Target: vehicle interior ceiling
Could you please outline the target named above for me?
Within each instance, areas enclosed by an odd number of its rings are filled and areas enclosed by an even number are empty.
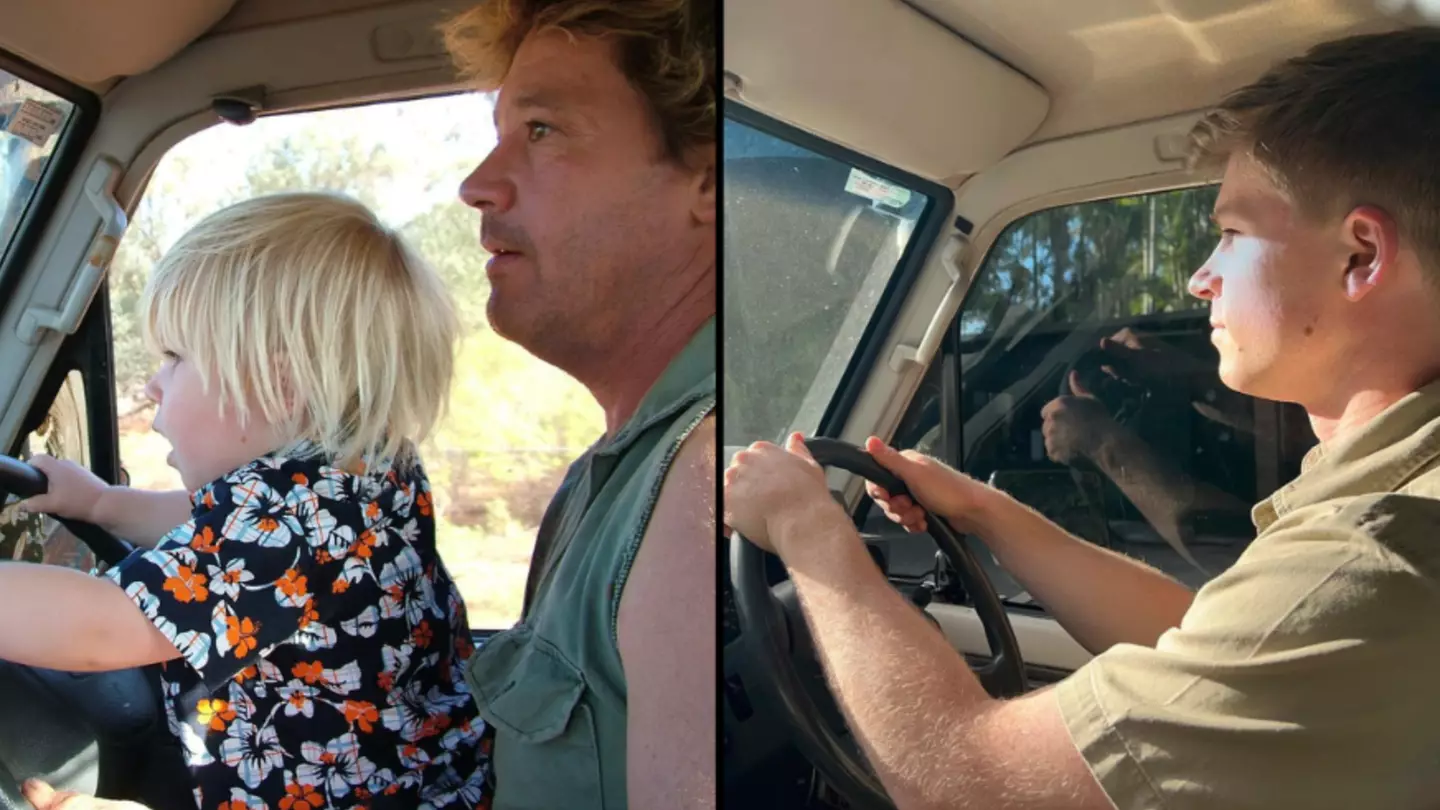
[[[1184,170],[1185,134],[1202,111],[1273,64],[1324,40],[1428,22],[1411,4],[1355,0],[1114,0],[1061,4],[1033,0],[981,4],[962,0],[856,0],[839,15],[826,0],[726,0],[725,74],[727,100],[955,191],[954,211],[973,227],[956,261],[962,279],[954,283],[943,249],[954,230],[942,228],[876,356],[893,360],[874,364],[838,436],[856,441],[894,431],[931,358],[908,364],[894,362],[891,352],[898,344],[917,346],[934,324],[954,322],[965,289],[1005,226],[1035,211],[1060,205],[1216,181]],[[853,505],[862,497],[858,482],[844,473],[831,479]]]
[[[101,115],[73,175],[40,226],[43,233],[22,259],[24,272],[7,304],[65,290],[65,273],[76,273],[94,227],[86,217],[82,182],[90,165],[107,157],[118,160],[123,173],[113,193],[122,206],[132,210],[156,161],[178,140],[217,121],[208,105],[216,94],[257,84],[280,91],[264,109],[281,111],[452,90],[457,86],[434,30],[445,8],[431,0],[144,0],[50,0],[45,3],[10,3],[0,35],[0,49],[95,95],[102,101]],[[92,675],[47,672],[0,662],[0,810],[29,806],[18,795],[19,780],[39,776],[62,788],[142,801],[152,808],[194,806],[179,760],[154,756],[156,741],[168,737],[152,683],[142,669]],[[41,408],[41,382],[61,343],[59,338],[29,346],[6,342],[0,377],[0,430],[8,444],[19,435],[32,403]],[[3,329],[13,333],[8,306]]]

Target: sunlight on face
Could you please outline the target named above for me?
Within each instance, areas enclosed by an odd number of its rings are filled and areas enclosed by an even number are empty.
[[[1305,221],[1259,165],[1245,155],[1235,155],[1228,164],[1215,209],[1215,219],[1222,233],[1214,252],[1191,280],[1191,292],[1211,302],[1212,341],[1220,354],[1220,376],[1227,386],[1246,394],[1285,401],[1300,401],[1306,395],[1307,381],[1322,370],[1332,342],[1325,332],[1329,314],[1343,299],[1341,264],[1332,269],[1334,251],[1329,227]]]

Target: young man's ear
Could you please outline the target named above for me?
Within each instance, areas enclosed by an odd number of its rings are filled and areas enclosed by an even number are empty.
[[[691,214],[699,224],[710,225],[715,223],[718,200],[718,175],[716,161],[717,155],[715,143],[691,148],[686,163],[694,172],[694,181],[697,194]]]
[[[1355,208],[1345,219],[1343,225],[1343,237],[1348,255],[1344,278],[1346,296],[1353,301],[1358,301],[1393,275],[1395,262],[1399,252],[1398,229],[1393,218],[1385,211],[1375,206],[1366,205]]]

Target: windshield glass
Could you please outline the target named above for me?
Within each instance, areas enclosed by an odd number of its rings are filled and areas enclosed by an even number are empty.
[[[778,438],[790,429],[814,432],[835,393],[854,353],[932,199],[913,188],[828,153],[843,154],[839,148],[815,142],[815,149],[728,116],[724,125],[724,231],[723,274],[726,318],[724,333],[724,444],[734,446]]]

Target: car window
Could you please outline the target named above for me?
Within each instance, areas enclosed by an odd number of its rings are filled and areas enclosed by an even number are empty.
[[[813,433],[833,399],[865,331],[916,237],[920,222],[934,207],[934,198],[870,165],[866,169],[834,147],[802,145],[793,135],[783,135],[728,115],[724,123],[724,185],[723,276],[725,319],[723,359],[724,443],[729,446],[779,438],[789,428]]]
[[[457,201],[458,184],[495,144],[490,97],[468,94],[261,118],[246,127],[216,126],[177,144],[158,164],[109,272],[121,458],[133,485],[153,489],[180,487],[179,475],[165,464],[169,443],[150,429],[155,407],[143,396],[143,385],[158,363],[142,346],[136,308],[151,267],[191,224],[225,204],[257,195],[288,190],[329,190],[353,195],[406,235],[422,255],[437,266],[458,302],[465,331],[446,419],[420,452],[434,489],[439,549],[468,604],[470,625],[475,630],[507,628],[518,619],[528,565],[541,513],[569,465],[603,432],[603,414],[582,385],[490,330],[485,314],[489,288],[478,238],[478,215]],[[363,317],[363,313],[336,312],[336,317]]]
[[[1249,507],[1298,473],[1299,460],[1315,441],[1302,411],[1294,406],[1248,397],[1226,389],[1217,375],[1218,358],[1209,340],[1208,306],[1185,291],[1188,278],[1205,260],[1219,236],[1208,219],[1217,188],[1202,187],[1065,206],[1032,214],[1008,226],[988,253],[941,354],[929,369],[894,438],[897,444],[943,457],[973,476],[1005,490],[1082,538],[1148,562],[1195,588],[1232,564],[1254,536]],[[922,576],[933,563],[933,550],[912,544],[892,554],[892,570],[903,576]],[[1001,570],[991,567],[998,587],[1011,602],[1028,603],[1030,598]],[[873,504],[864,524],[872,534],[892,534]]]
[[[19,222],[35,198],[37,189],[50,164],[65,128],[76,114],[75,103],[0,68],[0,246],[7,255]]]

